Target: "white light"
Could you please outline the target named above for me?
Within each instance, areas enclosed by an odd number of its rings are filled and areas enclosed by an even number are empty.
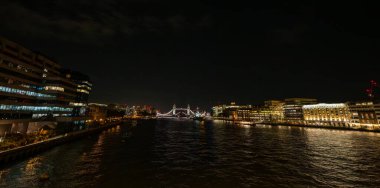
[[[84,103],[82,103],[70,102],[70,105],[73,106],[86,106],[86,104]]]
[[[89,94],[89,91],[82,89],[77,89],[77,92],[81,92],[84,93]]]
[[[60,91],[64,92],[64,88],[63,87],[53,86],[45,86],[44,89],[47,90]]]
[[[343,103],[339,103],[331,104],[319,103],[321,104],[309,105],[305,105],[301,108],[305,109],[309,109],[324,108],[343,108],[347,107],[347,105]]]

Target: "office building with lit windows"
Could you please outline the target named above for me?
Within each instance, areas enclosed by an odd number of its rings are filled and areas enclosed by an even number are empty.
[[[268,108],[264,106],[253,106],[249,108],[242,108],[237,110],[237,114],[238,120],[249,121],[256,122],[254,123],[265,122],[269,122],[270,120],[270,112]]]
[[[73,116],[76,117],[81,117],[86,116],[86,112],[88,109],[88,101],[90,93],[92,89],[92,84],[89,77],[86,75],[82,73],[76,71],[68,70],[64,70],[62,71],[66,78],[70,79],[71,80],[75,83],[76,87],[75,93],[75,98],[73,102],[70,102],[70,105],[73,106]]]
[[[271,122],[282,122],[284,119],[284,108],[285,102],[281,100],[269,100],[264,102],[264,105],[267,109],[269,113],[269,118]]]
[[[62,71],[62,67],[52,59],[42,54],[28,49],[16,43],[0,37],[0,136],[8,132],[18,132],[25,133],[31,123],[36,124],[48,119],[51,121],[56,118],[63,117],[69,117],[73,116],[75,105],[83,101],[77,100],[79,91],[83,90],[89,93],[90,89],[86,88],[80,88],[78,83]]]
[[[236,105],[233,101],[231,104],[227,105],[222,105],[214,106],[213,109],[213,117],[219,119],[223,119],[241,121],[263,122],[268,122],[270,119],[270,112],[268,108],[264,106],[241,105]]]
[[[238,116],[238,112],[240,109],[240,114],[243,115],[242,113],[247,110],[251,109],[253,107],[250,105],[238,105],[234,102],[230,102],[232,103],[226,105],[226,104],[215,106],[212,108],[213,112],[213,117],[218,118],[224,118],[234,120],[241,119],[242,117],[239,118]]]
[[[348,105],[344,103],[340,103],[330,104],[321,103],[319,104],[309,105],[305,105],[302,107],[303,111],[305,124],[310,125],[334,126],[341,127],[348,127],[351,119],[351,113]]]
[[[269,100],[264,102],[264,105],[237,105],[234,103],[227,105],[219,105],[212,108],[213,112],[213,116],[215,119],[231,121],[280,125],[282,124],[302,126],[338,127],[340,128],[359,129],[365,130],[380,131],[380,102],[372,100],[373,101],[337,103],[317,103],[317,99],[301,98],[291,98],[283,100]]]
[[[349,104],[349,108],[352,116],[351,117],[351,125],[352,127],[369,129],[380,129],[380,102],[368,101],[361,102],[353,102]]]

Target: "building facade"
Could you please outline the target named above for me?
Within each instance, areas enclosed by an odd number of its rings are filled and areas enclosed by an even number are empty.
[[[317,103],[317,99],[299,98],[290,98],[283,101],[279,100],[273,100],[265,101],[264,105],[255,106],[249,105],[236,105],[234,102],[229,105],[219,105],[213,107],[213,117],[217,119],[237,121],[248,121],[254,123],[269,123],[280,124],[284,123],[289,124],[311,126],[320,126],[337,127],[380,131],[380,102],[372,101],[357,102],[337,103]]]
[[[73,103],[75,103],[77,95],[77,84],[63,73],[60,65],[50,58],[37,52],[28,49],[18,44],[4,38],[0,37],[0,127],[0,135],[11,132],[18,132],[25,133],[30,122],[37,122],[56,117],[70,117],[73,115],[74,107]]]
[[[268,109],[269,113],[269,120],[272,122],[283,122],[284,120],[284,108],[285,102],[280,100],[269,100],[264,102],[265,107]]]
[[[232,102],[231,104],[227,105],[222,105],[214,106],[213,109],[213,117],[221,119],[232,120],[242,121],[261,122],[266,122],[270,121],[270,113],[269,109],[265,106],[240,105],[236,105],[236,104]]]
[[[212,108],[213,112],[213,117],[225,119],[236,120],[243,118],[245,118],[245,112],[250,110],[253,107],[250,105],[236,105],[236,103],[234,102],[232,102],[228,105],[221,105],[215,106]],[[240,111],[239,113],[237,112]]]
[[[87,113],[91,120],[100,122],[104,122],[105,121],[107,117],[107,113],[108,105],[104,104],[96,103],[89,103],[88,105],[88,109]]]
[[[305,124],[309,125],[313,125],[332,126],[345,127],[349,126],[349,125],[351,118],[351,113],[347,104],[343,103],[330,104],[320,103],[321,104],[309,105],[305,105],[302,107],[303,111]]]
[[[270,111],[267,107],[263,106],[253,106],[249,108],[238,109],[237,112],[237,118],[238,120],[249,121],[257,123],[269,122],[270,120]]]
[[[380,104],[379,102],[369,101],[365,101],[363,102],[353,102],[349,104],[350,111],[352,116],[351,117],[351,124],[353,127],[369,129],[380,129]]]
[[[67,78],[73,81],[76,85],[76,92],[74,102],[71,102],[70,105],[73,106],[73,116],[76,117],[81,117],[86,116],[86,112],[89,98],[91,90],[92,90],[92,84],[89,77],[86,75],[82,73],[75,71],[65,69],[63,72],[66,78]]]
[[[302,108],[304,105],[315,104],[317,103],[317,99],[301,98],[288,98],[290,99],[285,99],[284,112],[284,117],[285,121],[289,123],[302,124],[304,119],[303,110]]]

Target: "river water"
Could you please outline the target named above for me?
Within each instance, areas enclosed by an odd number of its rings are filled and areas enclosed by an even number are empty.
[[[144,187],[304,187],[380,187],[380,133],[372,133],[337,130],[280,126],[240,126],[228,124],[221,121],[208,122],[188,121],[141,120],[128,122],[102,133],[60,146],[48,151],[25,160],[10,164],[0,169],[0,187]],[[41,174],[49,174],[49,180],[45,181],[40,180]]]

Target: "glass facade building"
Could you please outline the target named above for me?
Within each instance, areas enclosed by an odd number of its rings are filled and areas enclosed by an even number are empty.
[[[30,121],[34,121],[45,116],[64,117],[75,115],[76,104],[80,102],[86,104],[90,93],[91,88],[81,88],[77,82],[63,70],[61,66],[52,59],[42,54],[28,49],[16,43],[2,37],[0,37],[0,124],[10,124],[10,122]],[[78,96],[82,93],[85,93],[86,97],[82,100],[78,100]],[[88,77],[84,81],[90,84],[86,85],[91,87]]]
[[[71,79],[75,84],[76,86],[76,90],[75,88],[76,94],[73,102],[69,104],[73,106],[73,116],[77,117],[86,116],[86,115],[88,108],[88,101],[90,93],[92,89],[92,84],[89,77],[86,75],[76,71],[68,70],[63,70],[63,72],[67,78]]]
[[[297,123],[302,123],[304,119],[303,111],[302,106],[303,108],[303,105],[315,104],[317,103],[317,99],[301,98],[288,98],[290,99],[285,99],[284,112],[284,117],[286,122]]]

